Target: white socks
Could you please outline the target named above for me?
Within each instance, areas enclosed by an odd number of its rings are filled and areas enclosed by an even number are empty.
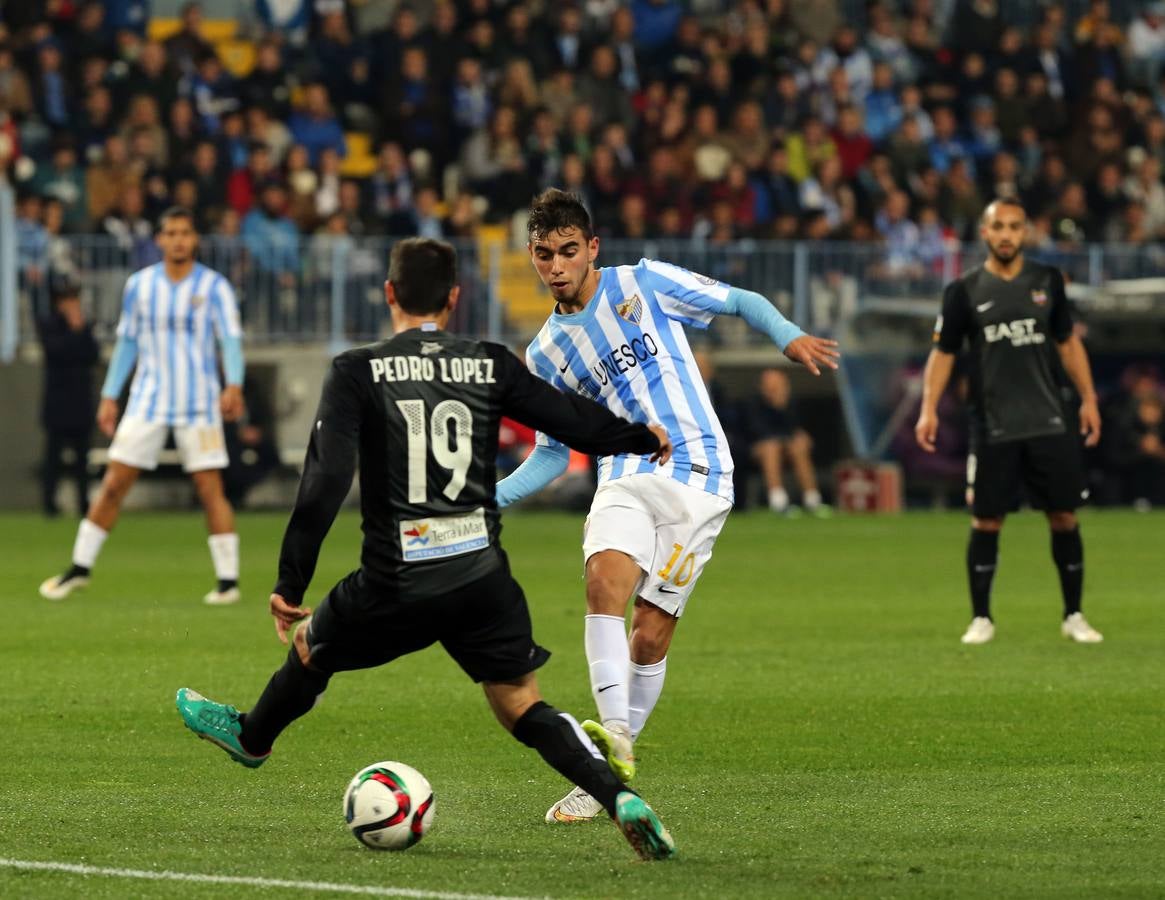
[[[789,502],[789,498],[786,490],[781,486],[776,488],[771,488],[768,493],[768,504],[771,511],[782,512],[787,509]]]
[[[808,490],[804,492],[803,501],[806,508],[812,510],[820,506],[822,502],[822,498],[820,492],[815,490]]]
[[[585,618],[585,649],[589,667],[592,690],[601,722],[605,724],[609,721],[629,727],[629,690],[630,654],[624,617],[618,616],[588,614]]]
[[[208,543],[216,576],[218,580],[237,582],[239,578],[239,538],[237,533],[211,534],[208,539]]]
[[[109,533],[86,518],[81,521],[74,544],[72,561],[74,565],[88,569],[92,568],[95,563],[103,544]]]
[[[629,718],[632,740],[637,739],[660,696],[664,683],[666,671],[666,657],[657,663],[644,665],[630,663]]]

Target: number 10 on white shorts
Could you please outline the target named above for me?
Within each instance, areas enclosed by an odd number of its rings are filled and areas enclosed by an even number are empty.
[[[621,551],[634,559],[643,573],[636,590],[636,595],[676,617],[681,616],[687,601],[711,555],[714,544],[732,507],[730,501],[662,475],[640,473],[605,482],[596,491],[584,529],[584,562],[596,553],[605,550]]]

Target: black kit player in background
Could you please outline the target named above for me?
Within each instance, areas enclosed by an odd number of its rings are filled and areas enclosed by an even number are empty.
[[[666,463],[673,447],[663,427],[631,424],[584,397],[561,393],[536,377],[504,346],[460,338],[443,330],[458,298],[455,250],[446,242],[409,238],[393,247],[386,292],[395,334],[391,339],[340,354],[334,359],[313,427],[297,499],[284,536],[277,583],[269,602],[279,640],[287,644],[288,630],[301,619],[284,666],[274,674],[255,706],[244,714],[183,687],[176,702],[188,727],[251,768],[264,763],[278,734],[312,707],[335,672],[375,667],[438,642],[483,689],[497,718],[519,741],[537,750],[548,764],[599,799],[643,859],[664,859],[674,854],[674,843],[649,806],[617,780],[605,758],[570,715],[543,703],[534,674],[550,654],[534,642],[526,600],[499,542],[500,524],[494,491],[499,420],[506,415],[589,454],[638,453]],[[320,547],[352,483],[359,460],[363,541],[361,567],[337,584],[313,613],[301,605],[315,568]]]
[[[1018,508],[1021,482],[1034,506],[1045,511],[1050,527],[1052,557],[1059,572],[1064,608],[1061,634],[1081,643],[1097,643],[1103,638],[1082,616],[1083,548],[1075,511],[1088,497],[1080,440],[1075,432],[1076,416],[1064,405],[1057,379],[1059,363],[1080,395],[1079,431],[1088,447],[1098,443],[1101,422],[1086,350],[1073,329],[1062,275],[1057,269],[1025,260],[1022,250],[1027,228],[1026,213],[1018,200],[1003,197],[988,204],[981,218],[980,232],[989,253],[986,261],[946,287],[925,372],[921,412],[915,428],[916,439],[925,451],[934,452],[938,420],[936,408],[949,379],[957,355],[966,340],[970,349],[971,454],[968,459],[968,491],[973,520],[966,560],[974,618],[961,641],[968,644],[986,643],[995,636],[989,596],[997,562],[998,540],[1006,514]]]

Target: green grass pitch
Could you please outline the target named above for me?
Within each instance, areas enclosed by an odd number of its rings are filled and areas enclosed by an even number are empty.
[[[957,514],[785,521],[757,512],[732,516],[676,637],[662,701],[640,742],[640,788],[672,830],[681,852],[675,863],[642,865],[610,824],[552,828],[541,817],[568,786],[495,724],[478,689],[436,648],[378,670],[337,676],[319,707],[285,733],[268,765],[249,772],[184,730],[172,704],[176,687],[189,686],[245,708],[284,658],[265,607],[285,517],[241,516],[244,602],[235,608],[206,608],[199,599],[212,582],[202,520],[195,513],[127,514],[107,545],[90,589],[60,604],[40,600],[35,586],[67,561],[76,523],[19,515],[0,516],[0,858],[512,896],[645,898],[734,897],[1165,897],[1165,594],[1165,518],[1092,510],[1082,516],[1087,560],[1085,609],[1107,640],[1100,646],[1070,645],[1058,635],[1059,595],[1045,524],[1035,513],[1016,516],[1005,529],[994,596],[998,634],[994,644],[966,649],[957,641],[969,618],[962,567],[967,518]],[[593,712],[582,651],[581,515],[518,513],[506,516],[505,545],[529,597],[538,639],[555,653],[539,677],[546,698],[582,718]],[[369,762],[396,758],[418,767],[433,783],[438,800],[435,829],[405,855],[366,851],[346,832],[341,794],[351,775]],[[289,897],[289,890],[19,871],[0,864],[0,897]],[[319,596],[358,559],[358,518],[346,512],[326,544],[312,595]]]

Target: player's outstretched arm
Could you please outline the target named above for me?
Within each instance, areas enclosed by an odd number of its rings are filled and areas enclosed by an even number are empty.
[[[536,429],[581,452],[596,455],[627,453],[648,455],[657,454],[661,449],[659,438],[646,425],[630,422],[615,415],[600,404],[578,395],[560,392],[528,371],[516,357],[507,350],[500,354],[499,366],[502,382],[503,414]]]
[[[789,359],[804,366],[815,375],[820,375],[820,366],[836,370],[839,354],[837,341],[807,335],[794,323],[785,318],[768,299],[759,293],[731,287],[728,292],[724,308],[725,313],[739,316],[753,327],[769,336]]]
[[[495,489],[496,501],[499,507],[503,508],[540,491],[566,472],[569,464],[569,448],[560,444],[545,444],[539,443],[521,464],[508,476],[498,482]]]

